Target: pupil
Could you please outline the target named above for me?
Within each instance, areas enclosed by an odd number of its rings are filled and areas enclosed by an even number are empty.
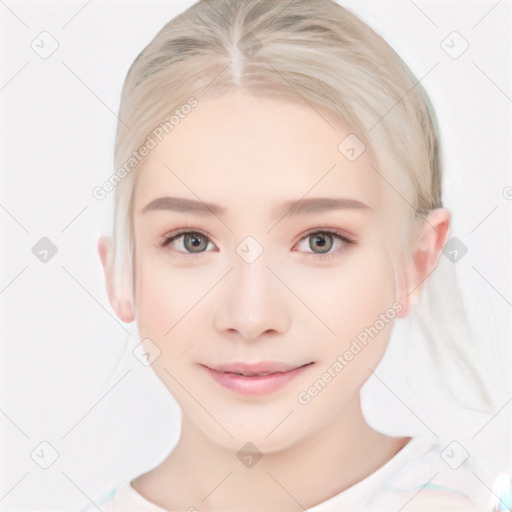
[[[187,250],[191,248],[196,248],[200,246],[201,246],[201,241],[202,235],[185,235],[184,244]],[[202,252],[200,251],[195,251],[198,252]]]
[[[312,243],[316,243],[320,248],[325,250],[319,251],[322,252],[328,252],[330,249],[332,245],[332,240],[331,241],[331,245],[327,244],[326,239],[328,237],[332,239],[332,236],[333,235],[328,234],[324,234],[322,235],[318,235],[314,237],[313,238],[314,242],[310,242],[310,248],[314,250],[315,248]]]

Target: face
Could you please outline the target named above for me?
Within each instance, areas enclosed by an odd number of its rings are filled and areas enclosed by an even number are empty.
[[[351,132],[327,111],[290,99],[239,94],[200,100],[198,106],[153,149],[139,172],[134,198],[135,282],[135,315],[140,337],[160,352],[151,367],[180,404],[184,418],[217,443],[237,449],[249,440],[263,452],[281,449],[303,439],[338,420],[349,421],[347,411],[358,397],[360,389],[383,355],[393,323],[401,308],[397,293],[400,267],[397,231],[404,218],[396,194],[376,172],[368,151],[350,162],[337,147]]]

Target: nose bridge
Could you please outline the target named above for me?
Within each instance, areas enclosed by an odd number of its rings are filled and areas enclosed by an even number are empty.
[[[267,266],[272,266],[268,252],[263,251],[258,254],[254,252],[255,247],[247,246],[242,243],[237,248],[237,254],[234,260],[234,267],[227,284],[226,293],[222,295],[222,303],[216,308],[216,320],[217,328],[221,330],[237,330],[242,337],[248,340],[257,338],[265,332],[270,331],[284,332],[288,328],[289,320],[289,313],[285,294],[279,289],[280,283]]]

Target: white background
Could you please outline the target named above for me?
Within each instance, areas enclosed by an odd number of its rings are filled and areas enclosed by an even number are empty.
[[[134,58],[166,22],[194,2],[189,1],[79,2],[20,2],[0,1],[1,72],[0,85],[2,186],[0,192],[0,222],[2,227],[0,297],[2,316],[1,401],[0,405],[1,455],[0,510],[69,510],[79,508],[120,482],[154,467],[168,452],[178,437],[178,407],[150,370],[142,365],[130,353],[139,342],[134,324],[125,325],[116,318],[108,303],[96,245],[99,236],[111,232],[111,197],[101,202],[93,198],[91,191],[111,174],[116,116],[123,80]],[[472,302],[483,300],[493,312],[493,322],[477,321],[483,341],[499,345],[496,373],[510,377],[509,343],[512,300],[510,273],[510,223],[512,202],[503,190],[512,185],[510,149],[511,91],[511,1],[362,1],[343,1],[390,42],[419,78],[439,63],[422,81],[436,108],[443,138],[445,170],[445,203],[454,213],[453,233],[468,246],[468,254],[456,264]],[[400,386],[399,372],[389,350],[378,373],[394,392],[373,382],[380,407],[370,414],[377,427],[390,432],[429,434],[424,425],[442,434],[447,426],[432,410],[423,409]],[[499,417],[470,419],[462,413],[450,430],[468,439],[483,426],[472,445],[465,444],[472,455],[486,454],[487,471],[506,467],[503,417],[511,413],[511,390],[501,386]],[[31,42],[46,30],[59,42],[57,52],[43,60],[31,49]],[[455,30],[469,42],[469,49],[457,59],[450,58],[440,43]],[[57,461],[44,470],[29,455],[45,440],[59,453]],[[32,254],[32,246],[46,235],[59,249],[51,260],[43,264]],[[492,485],[484,470],[481,485]],[[398,345],[400,326],[391,341]]]

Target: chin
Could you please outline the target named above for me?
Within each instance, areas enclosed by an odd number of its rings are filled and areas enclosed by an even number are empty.
[[[252,443],[261,454],[283,451],[298,443],[318,429],[321,425],[309,424],[317,415],[307,410],[302,411],[294,404],[293,398],[277,406],[263,405],[251,411],[244,407],[233,405],[232,414],[226,410],[228,406],[224,406],[224,414],[215,417],[218,423],[209,417],[195,418],[196,425],[210,440],[223,447],[238,453],[247,443]]]

